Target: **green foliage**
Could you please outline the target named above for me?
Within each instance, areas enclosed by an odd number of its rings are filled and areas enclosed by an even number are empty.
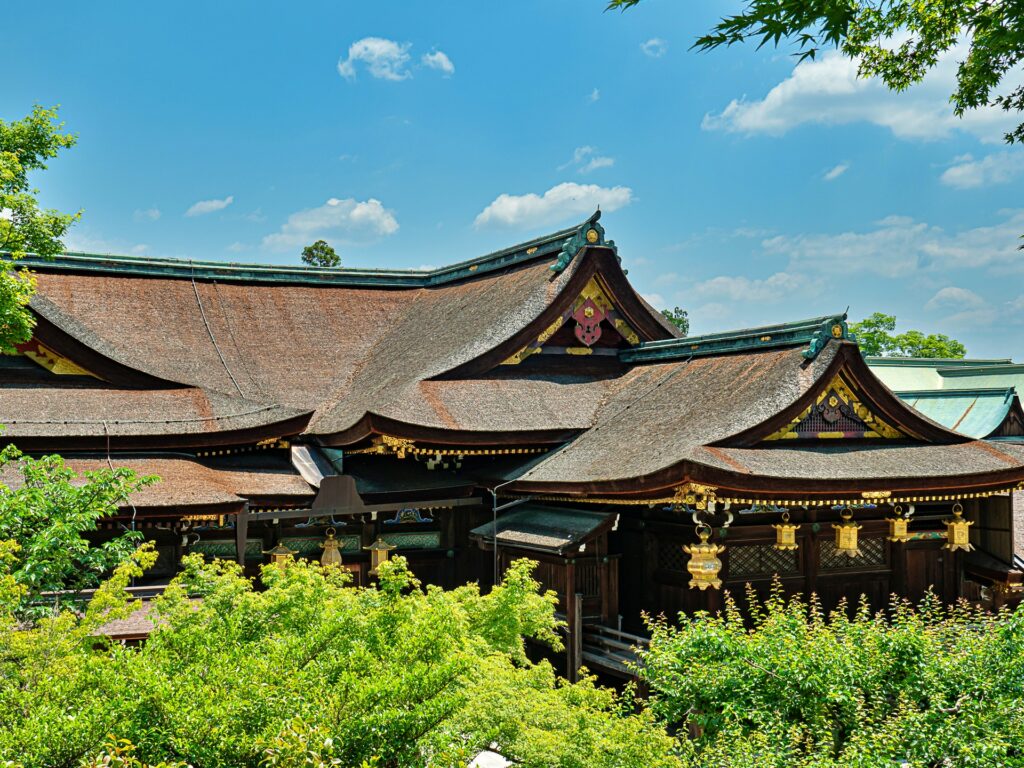
[[[16,260],[31,252],[46,257],[59,253],[63,247],[61,239],[81,214],[63,214],[55,210],[41,210],[36,199],[38,191],[29,185],[29,172],[46,169],[46,161],[57,156],[60,150],[72,147],[78,138],[72,134],[62,133],[63,124],[57,122],[57,109],[36,105],[31,114],[22,120],[11,122],[0,121],[0,353],[11,351],[14,345],[29,340],[34,322],[26,307],[36,287],[28,271],[14,268]]]
[[[867,356],[896,356],[903,357],[960,359],[966,355],[966,348],[962,343],[943,334],[927,334],[914,330],[895,335],[896,317],[877,312],[858,323],[851,323],[849,329],[856,336],[861,350]]]
[[[680,766],[671,753],[674,743],[648,713],[634,714],[631,702],[587,681],[573,685],[558,680],[547,662],[529,663],[523,651],[527,637],[555,645],[560,624],[554,618],[555,595],[539,592],[530,561],[514,563],[501,586],[484,596],[475,584],[448,591],[420,587],[401,556],[380,567],[379,586],[352,589],[346,571],[303,562],[263,568],[263,590],[257,590],[235,563],[186,557],[183,572],[152,606],[158,627],[140,650],[95,642],[95,622],[127,610],[116,584],[105,590],[81,621],[68,613],[41,621],[32,632],[0,632],[0,760],[16,758],[26,766],[75,765],[102,751],[111,733],[135,746],[131,756],[145,765],[186,761],[197,766],[332,766],[374,768],[465,765],[476,753],[494,744],[501,753],[530,766],[637,768]],[[127,566],[117,572],[122,584],[131,572]]]
[[[677,328],[684,337],[688,335],[689,329],[689,323],[688,312],[678,306],[672,309],[662,309],[662,315]]]
[[[862,77],[879,76],[888,87],[899,92],[922,80],[944,54],[965,43],[967,53],[958,66],[956,88],[950,98],[955,114],[961,117],[966,111],[989,105],[1016,112],[1024,111],[1024,84],[1000,95],[998,88],[1006,74],[1016,70],[1024,58],[1024,9],[1020,1],[952,0],[945,2],[898,0],[882,3],[865,0],[749,0],[741,13],[723,18],[710,33],[699,38],[694,47],[704,50],[755,40],[758,46],[794,43],[799,59],[814,58],[822,48],[838,48],[845,56],[858,61]],[[1007,142],[1024,141],[1024,122],[1005,136]],[[610,0],[608,8],[626,9],[635,6],[640,0]]]
[[[321,239],[304,248],[302,252],[302,261],[307,264],[312,266],[328,268],[332,268],[340,266],[341,260],[335,249],[325,241]]]
[[[918,609],[898,602],[887,617],[872,615],[863,603],[851,620],[844,606],[826,618],[817,603],[785,599],[777,582],[769,600],[762,604],[749,594],[753,627],[746,625],[735,600],[728,596],[722,615],[681,616],[678,629],[660,620],[650,623],[653,634],[650,650],[643,654],[642,676],[651,688],[651,705],[657,715],[692,736],[681,744],[687,765],[739,768],[871,768],[907,764],[916,768],[931,766],[1024,766],[1024,609],[992,615],[963,605],[945,610],[931,597]]]
[[[129,532],[97,546],[91,545],[82,535],[95,530],[99,521],[116,513],[118,506],[133,491],[152,482],[156,478],[137,478],[133,472],[124,468],[87,472],[82,479],[56,455],[31,460],[10,447],[0,452],[0,467],[17,471],[21,478],[15,489],[0,485],[0,598],[22,618],[36,617],[59,611],[63,601],[75,602],[75,592],[98,586],[114,567],[126,561],[141,540],[141,534]],[[52,601],[40,600],[43,592],[60,592]]]

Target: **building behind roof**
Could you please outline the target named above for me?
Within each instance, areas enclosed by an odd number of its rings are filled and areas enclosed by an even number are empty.
[[[720,608],[723,589],[767,591],[776,576],[788,592],[817,593],[827,609],[866,598],[881,609],[893,593],[917,600],[931,589],[948,602],[964,596],[993,606],[1020,600],[1024,576],[1014,564],[1014,497],[1024,481],[1024,445],[985,432],[1011,385],[972,382],[976,402],[931,404],[946,369],[864,361],[840,314],[685,339],[634,291],[596,214],[579,226],[429,272],[278,267],[80,254],[26,262],[36,271],[35,337],[0,362],[0,438],[33,453],[60,452],[77,471],[113,464],[164,478],[127,500],[100,538],[131,522],[155,541],[161,558],[150,580],[170,579],[184,553],[236,558],[254,575],[272,550],[318,559],[330,538],[358,583],[372,582],[375,558],[402,553],[423,582],[450,586],[474,580],[488,586],[518,556],[538,560],[538,578],[557,593],[568,622],[567,664],[624,671],[621,650],[644,631],[641,615]],[[970,549],[953,545],[969,523]]]

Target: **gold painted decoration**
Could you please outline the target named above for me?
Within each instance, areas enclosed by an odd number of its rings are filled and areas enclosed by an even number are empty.
[[[835,547],[838,552],[853,558],[861,555],[858,545],[858,531],[862,526],[852,521],[852,512],[848,506],[841,514],[842,524],[832,524],[835,531]]]
[[[326,530],[327,539],[319,545],[324,550],[321,559],[321,564],[325,566],[341,566],[343,562],[341,553],[339,543],[335,537],[336,530],[332,526]]]
[[[635,346],[641,342],[639,335],[618,312],[606,289],[596,275],[588,280],[570,309],[557,318],[540,334],[536,340],[526,345],[503,361],[502,365],[518,365],[533,355],[543,351],[543,347],[560,328],[569,320],[576,320],[576,325],[574,329],[577,339],[587,347],[593,345],[601,336],[601,324],[607,320],[628,344]],[[570,354],[585,354],[578,351],[581,347],[570,347],[566,350]]]
[[[783,428],[768,436],[764,440],[868,438],[898,439],[904,437],[903,433],[875,415],[867,406],[862,403],[859,396],[838,373],[818,396],[815,401]]]
[[[370,545],[363,548],[371,553],[371,568],[369,575],[374,576],[378,575],[378,570],[381,565],[389,559],[391,550],[397,548],[386,541],[379,535],[376,540]]]
[[[771,526],[776,530],[776,541],[773,547],[778,550],[794,550],[798,549],[798,545],[796,541],[796,531],[800,528],[800,524],[789,524],[790,516],[788,511],[784,511],[781,516],[782,522]]]
[[[29,341],[16,345],[17,353],[56,375],[88,376],[94,378],[98,377],[57,352],[44,345],[33,337]]]
[[[709,509],[709,505],[714,506],[717,487],[689,482],[677,487],[672,502],[677,508],[685,506],[702,511]]]
[[[717,556],[725,550],[724,546],[708,543],[712,531],[708,525],[700,525],[697,529],[700,542],[696,544],[683,546],[683,551],[691,557],[687,564],[687,569],[691,576],[689,584],[690,588],[697,588],[703,591],[709,588],[720,589],[722,584],[719,574],[723,564]]]
[[[586,232],[586,239],[589,244],[597,244],[600,238],[600,235],[596,229],[592,228]]]
[[[952,509],[953,517],[945,522],[947,530],[946,534],[947,542],[943,548],[950,551],[972,551],[973,547],[969,540],[969,528],[974,522],[962,518],[963,506],[959,503],[955,503]]]

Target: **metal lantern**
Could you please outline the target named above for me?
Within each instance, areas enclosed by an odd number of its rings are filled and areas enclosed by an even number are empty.
[[[973,522],[962,519],[963,506],[959,503],[955,503],[952,509],[954,517],[945,522],[947,530],[946,536],[947,542],[943,548],[952,551],[960,550],[971,551],[973,548],[969,541],[969,527]]]
[[[335,537],[336,530],[332,526],[326,530],[327,538],[320,546],[324,549],[321,559],[321,564],[325,566],[341,566],[343,562],[341,553],[339,543]]]
[[[380,565],[388,560],[390,551],[396,548],[395,545],[390,544],[379,535],[371,545],[363,548],[371,552],[371,569],[368,573],[372,576],[376,576]]]
[[[847,506],[841,514],[843,522],[839,524],[832,524],[835,531],[835,545],[837,552],[853,558],[861,555],[858,545],[858,531],[862,526],[852,521],[852,511]]]
[[[280,543],[279,543],[271,549],[262,553],[271,555],[271,563],[281,568],[285,568],[297,552],[292,550]]]
[[[712,531],[708,525],[698,525],[697,532],[701,542],[697,544],[684,546],[682,551],[691,556],[686,568],[691,575],[690,588],[697,588],[703,591],[710,587],[716,589],[721,588],[722,582],[718,575],[722,567],[722,561],[716,556],[725,550],[724,546],[707,543]]]
[[[894,508],[895,517],[886,519],[889,526],[889,531],[888,540],[892,542],[905,543],[909,540],[908,526],[909,522],[909,516],[904,516],[902,506],[897,504]]]
[[[788,511],[783,511],[781,518],[783,523],[772,525],[776,532],[776,541],[773,547],[778,550],[794,550],[798,548],[795,537],[796,531],[801,527],[797,524],[789,524],[790,515]]]

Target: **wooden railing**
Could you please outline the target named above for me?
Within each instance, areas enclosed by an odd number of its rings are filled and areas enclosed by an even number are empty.
[[[636,665],[640,662],[636,650],[649,648],[649,639],[596,623],[585,623],[583,611],[584,597],[577,593],[567,616],[568,634],[566,646],[567,662],[567,676],[570,681],[577,681],[580,667],[585,666],[592,671],[608,673],[629,678],[636,677]]]

